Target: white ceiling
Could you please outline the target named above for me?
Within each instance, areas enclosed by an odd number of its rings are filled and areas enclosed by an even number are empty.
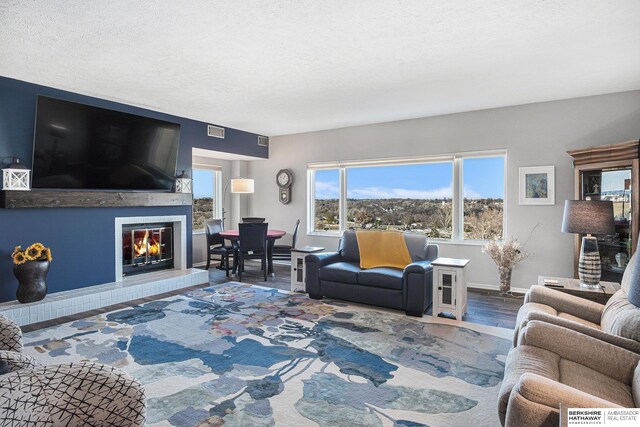
[[[0,75],[271,136],[544,101],[640,89],[640,0],[414,0],[334,0],[192,1],[159,0],[0,0]]]

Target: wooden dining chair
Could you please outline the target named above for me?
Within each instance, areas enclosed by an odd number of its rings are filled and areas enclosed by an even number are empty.
[[[220,261],[220,267],[224,267],[227,278],[229,275],[230,266],[229,261],[229,255],[233,254],[234,248],[230,245],[225,245],[224,238],[220,236],[220,233],[223,229],[221,219],[213,219],[205,222],[205,229],[207,244],[207,260],[206,269],[209,270],[212,257],[221,257],[218,259],[213,259],[213,261]]]
[[[298,219],[295,224],[294,229],[292,236],[292,241],[291,245],[274,245],[272,251],[272,260],[291,260],[291,250],[296,247],[298,230],[301,221]]]
[[[261,268],[263,272],[265,282],[267,279],[267,271],[268,267],[267,252],[267,239],[268,223],[238,223],[239,231],[239,239],[237,248],[238,264],[238,270],[239,280],[242,281],[242,275],[244,268],[244,260],[259,259],[261,262]]]
[[[242,220],[243,223],[264,223],[266,219],[265,218],[257,217],[243,217]]]

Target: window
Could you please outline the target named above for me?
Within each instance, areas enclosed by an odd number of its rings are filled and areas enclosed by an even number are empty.
[[[314,171],[313,188],[313,225],[312,230],[322,232],[334,232],[336,233],[340,231],[340,173],[338,169],[333,169],[329,170],[320,170]]]
[[[494,157],[464,158],[462,161],[463,177],[463,232],[464,239],[479,240],[502,239],[503,235],[504,183],[504,173],[505,167],[504,156]]]
[[[346,228],[365,229],[400,230],[422,232],[433,238],[452,238],[452,176],[453,166],[451,162],[347,168],[347,217]]]
[[[205,222],[215,217],[221,217],[220,194],[219,188],[220,184],[220,171],[215,169],[202,167],[194,167],[192,171],[193,187],[192,223],[194,232],[204,230]]]
[[[502,239],[504,232],[505,154],[502,150],[485,153],[433,157],[315,164],[309,164],[309,229],[316,233],[338,234],[346,229],[373,229],[410,231],[424,233],[433,239],[446,240],[485,240],[495,238]]]

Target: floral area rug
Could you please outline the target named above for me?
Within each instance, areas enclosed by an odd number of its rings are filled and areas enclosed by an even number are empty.
[[[26,352],[46,364],[90,360],[120,367],[144,383],[148,399],[148,425],[169,426],[440,426],[498,426],[497,396],[502,377],[505,358],[510,346],[509,340],[461,326],[417,320],[400,313],[330,301],[314,301],[305,295],[231,282],[26,334]]]

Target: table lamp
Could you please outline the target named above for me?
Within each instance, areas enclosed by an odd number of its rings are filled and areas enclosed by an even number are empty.
[[[565,200],[562,231],[568,233],[587,234],[583,236],[578,266],[578,273],[581,286],[593,288],[599,287],[601,275],[601,261],[596,237],[591,235],[602,235],[613,234],[615,230],[613,212],[613,203],[609,201],[577,200]]]

